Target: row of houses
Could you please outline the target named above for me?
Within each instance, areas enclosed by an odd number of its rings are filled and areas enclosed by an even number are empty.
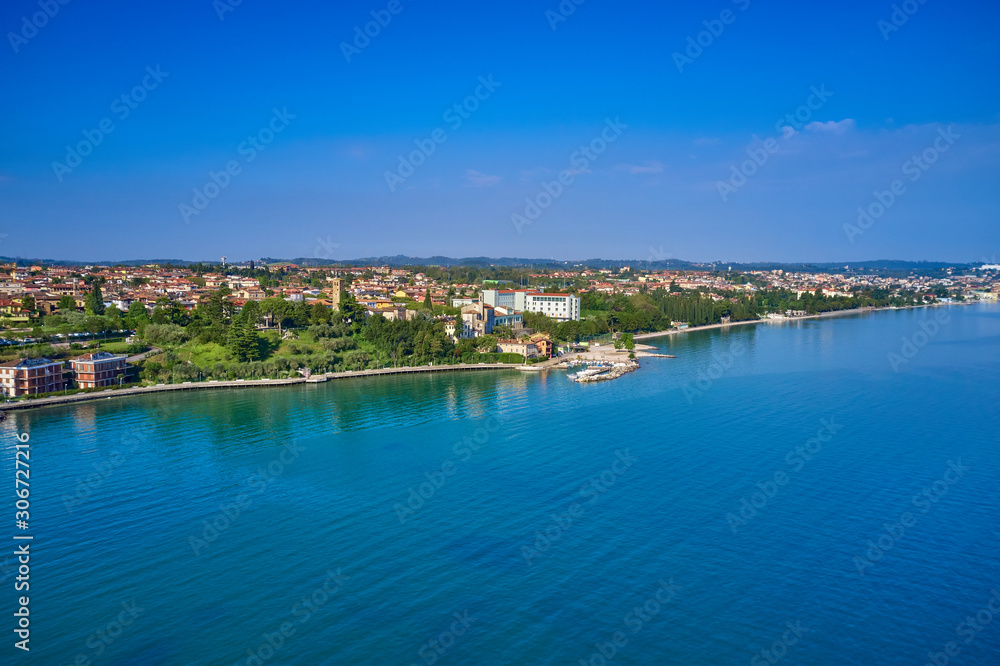
[[[6,397],[14,397],[59,391],[69,388],[71,383],[75,382],[77,388],[90,388],[109,387],[128,379],[133,367],[127,364],[126,357],[100,351],[86,354],[68,361],[69,367],[68,373],[63,361],[56,361],[46,358],[16,360],[0,363],[0,391]]]

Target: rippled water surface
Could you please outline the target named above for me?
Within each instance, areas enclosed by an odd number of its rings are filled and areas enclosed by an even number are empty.
[[[653,340],[677,359],[648,359],[640,370],[608,384],[576,385],[558,371],[540,375],[493,371],[373,378],[264,390],[214,390],[92,402],[13,413],[2,423],[5,475],[12,480],[14,434],[31,434],[31,664],[567,664],[766,664],[923,664],[952,645],[954,664],[1000,664],[1000,616],[985,610],[1000,582],[1000,307],[979,305],[902,311],[707,331]],[[2,565],[7,609],[15,600],[12,546]],[[13,497],[4,504],[13,520]]]

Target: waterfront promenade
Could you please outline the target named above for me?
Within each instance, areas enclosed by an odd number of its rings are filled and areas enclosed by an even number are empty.
[[[282,379],[238,380],[217,380],[116,389],[34,399],[0,404],[0,414],[7,411],[102,399],[168,391],[229,388],[269,387],[322,382],[332,380],[398,374],[437,372],[505,369],[542,371],[562,364],[568,359],[559,357],[529,366],[518,364],[468,364],[421,366],[316,374],[309,378],[301,377]],[[633,335],[636,341],[657,337],[761,323],[785,323],[804,320],[854,315],[887,310],[938,307],[946,304],[928,304],[901,308],[862,308],[834,311],[796,317],[775,319],[758,319],[637,334]],[[615,350],[610,343],[569,357],[587,360],[622,360],[628,352],[624,350]],[[648,352],[655,348],[637,344],[636,357],[656,356]]]
[[[179,384],[160,384],[152,386],[112,389],[61,396],[54,396],[0,404],[0,411],[9,411],[77,402],[173,391],[208,389],[266,387],[284,386],[324,382],[330,380],[358,378],[375,376],[433,372],[520,369],[521,365],[493,363],[495,364],[464,364],[408,367],[315,374],[309,378],[301,377],[281,379],[237,380],[215,380],[199,382],[187,382]]]

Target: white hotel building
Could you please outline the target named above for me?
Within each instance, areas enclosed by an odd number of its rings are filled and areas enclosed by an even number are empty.
[[[580,298],[571,294],[557,293],[548,293],[535,290],[483,290],[482,295],[482,303],[497,307],[501,307],[515,311],[541,313],[559,321],[580,320]]]

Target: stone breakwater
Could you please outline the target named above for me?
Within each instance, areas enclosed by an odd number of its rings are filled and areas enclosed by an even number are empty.
[[[579,376],[573,380],[581,383],[586,383],[616,379],[639,368],[639,363],[632,360],[622,363],[616,364],[604,372]]]

